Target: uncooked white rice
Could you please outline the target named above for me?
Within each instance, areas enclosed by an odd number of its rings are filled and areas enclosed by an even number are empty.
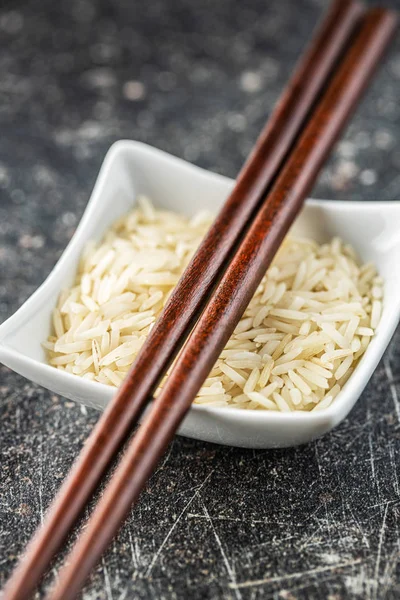
[[[382,312],[383,282],[371,263],[359,267],[353,249],[337,238],[321,246],[311,239],[287,237],[195,401],[200,404],[261,410],[300,411],[320,410],[329,406],[351,374],[374,334]],[[75,286],[62,292],[53,314],[53,333],[44,344],[48,352],[50,365],[91,380],[118,387],[124,378],[170,294],[212,221],[212,214],[201,213],[191,219],[169,211],[155,209],[146,197],[138,197],[138,207],[115,223],[99,244],[90,243],[82,254]]]

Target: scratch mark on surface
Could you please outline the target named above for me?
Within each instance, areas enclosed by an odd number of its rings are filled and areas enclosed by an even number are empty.
[[[338,470],[337,465],[335,465],[335,469],[337,474],[337,476],[339,483],[338,487],[342,503],[343,514],[344,522],[346,521],[347,517],[346,509],[351,516],[353,521],[360,533],[362,538],[363,543],[369,550],[370,545],[367,537],[362,527],[353,510],[349,499],[343,492],[341,484],[340,474]]]
[[[186,504],[174,522],[172,526],[166,535],[163,541],[154,555],[152,560],[147,570],[146,569],[145,577],[149,577],[154,566],[161,554],[163,549],[174,530],[194,500],[199,494],[213,473],[215,469],[212,469],[197,489],[196,491]]]
[[[314,518],[324,505],[322,504],[320,504],[314,511],[307,516],[307,518],[302,521],[302,522],[303,527],[306,523]]]
[[[380,503],[368,506],[367,508],[370,509],[376,508],[392,504],[396,504],[399,502],[396,500],[387,500]]]
[[[294,573],[257,580],[251,580],[235,584],[236,588],[241,589],[256,586],[260,586],[272,583],[277,583],[283,581],[288,581],[306,576],[315,575],[320,573],[332,571],[336,569],[343,569],[361,563],[363,559],[357,559],[343,563],[339,563],[332,565]],[[234,584],[229,584],[229,587],[233,588]]]
[[[131,553],[132,561],[136,570],[138,567],[137,559],[133,544],[132,535],[130,530],[128,534],[129,536],[129,540]]]
[[[140,562],[140,551],[138,542],[136,536],[133,541],[131,531],[129,531],[129,541],[131,553],[132,561],[136,572],[140,571],[139,570]]]
[[[289,596],[285,596],[290,600],[297,600],[305,597],[304,595],[300,596],[293,596],[294,592],[298,592],[310,587],[310,581],[299,585],[292,586],[287,590],[280,590],[279,595],[280,593],[279,600],[285,599],[284,593],[287,592]],[[335,579],[335,574],[331,574],[323,578],[318,578],[318,586],[322,586],[322,584],[325,584]],[[290,595],[290,594],[292,594],[292,599]]]
[[[174,440],[171,441],[173,442],[171,442],[167,453],[162,463],[154,473],[152,477],[154,477],[158,473],[163,470],[169,459],[171,455],[174,443]]]
[[[327,503],[324,498],[323,503],[325,513],[327,533],[329,539],[328,544],[331,550],[332,548],[332,536],[331,532],[330,519]],[[320,483],[321,481],[321,487],[323,490],[325,486],[324,483],[318,448],[318,441],[316,441],[314,445],[315,445],[315,455],[318,468]]]
[[[393,444],[391,442],[389,445],[389,450],[390,464],[392,468],[394,479],[394,483],[393,485],[395,493],[397,497],[400,497],[400,493],[399,484],[396,466]]]
[[[368,422],[363,425],[363,426],[359,428],[359,430],[358,434],[351,438],[350,442],[346,444],[345,449],[345,451],[349,450],[354,444],[364,433],[364,428],[369,424]]]
[[[231,567],[219,536],[214,526],[213,522],[202,499],[202,503],[205,516],[210,525],[221,554],[224,563],[230,579],[231,580],[230,587],[235,590],[236,599],[241,600],[241,595],[237,586],[236,577],[234,569]]]
[[[43,483],[43,458],[42,445],[43,437],[41,434],[39,444],[39,466],[40,464],[39,473],[39,483],[38,490],[39,504],[39,508],[41,523],[43,525],[44,518],[43,499],[42,495]]]
[[[21,411],[19,407],[18,407],[16,411],[16,425],[17,431],[20,431],[21,429],[21,418],[20,420],[21,415]]]
[[[324,524],[322,521],[318,523],[318,525],[317,529],[308,536],[305,536],[305,539],[302,544],[299,548],[298,552],[303,552],[307,547],[312,545],[314,538],[316,538],[321,532],[324,526]]]
[[[105,584],[105,588],[106,596],[107,600],[113,600],[113,596],[111,586],[108,570],[103,556],[102,559],[102,564],[104,576]]]
[[[299,536],[295,535],[290,535],[285,537],[276,539],[275,541],[275,537],[271,540],[270,540],[256,544],[254,544],[253,549],[258,548],[260,548],[266,546],[271,546],[273,547],[284,542],[295,539]]]
[[[352,438],[350,442],[345,446],[345,450],[349,449],[354,443],[364,432],[363,430],[369,426],[373,422],[374,426],[376,426],[380,423],[385,420],[385,416],[378,418],[374,414],[374,417],[367,418],[363,424],[363,425],[356,427],[352,427],[347,430],[348,432],[357,431],[360,433]],[[366,462],[370,460],[369,458],[365,460]],[[370,412],[368,409],[368,415]]]
[[[375,586],[375,598],[377,598],[378,590],[378,579],[380,564],[382,550],[382,546],[385,533],[386,525],[386,521],[389,504],[387,501],[382,523],[379,539],[378,549],[376,561],[374,574]]]
[[[370,458],[370,462],[372,478],[373,482],[375,482],[375,468],[374,457],[372,441],[372,432],[370,429],[368,436],[369,446]],[[368,409],[367,413],[368,417],[368,421],[369,420],[370,414],[370,409]]]
[[[360,523],[350,505],[346,503],[347,508],[348,508],[350,513],[353,518],[354,522],[360,533],[362,537],[362,540],[366,548],[370,549],[370,544],[368,539]]]
[[[397,418],[400,423],[400,409],[399,400],[396,388],[390,363],[388,357],[385,357],[383,361],[385,372],[388,380],[390,392],[391,392],[392,398],[394,405]]]
[[[235,518],[222,515],[212,516],[208,515],[193,513],[188,513],[187,518],[191,518],[211,520],[237,522],[251,524],[264,524],[264,525],[269,523],[269,519],[249,519]]]

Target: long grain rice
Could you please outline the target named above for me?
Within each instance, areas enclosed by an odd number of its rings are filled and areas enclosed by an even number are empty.
[[[330,406],[355,367],[374,335],[382,313],[383,281],[372,264],[359,266],[353,249],[338,238],[321,245],[310,239],[287,237],[210,374],[197,395],[195,403],[211,406],[237,407],[256,410],[299,411],[321,410]],[[170,211],[156,210],[148,199],[141,196],[136,209],[116,222],[99,244],[90,241],[82,255],[75,284],[71,289],[62,291],[53,314],[53,333],[43,345],[48,354],[50,364],[59,369],[87,379],[116,387],[120,385],[180,277],[213,220],[211,215],[202,212],[190,219]]]

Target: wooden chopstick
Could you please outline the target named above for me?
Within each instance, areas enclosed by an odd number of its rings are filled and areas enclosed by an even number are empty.
[[[363,21],[360,31],[299,140],[224,275],[189,339],[150,412],[134,437],[81,536],[67,560],[66,564],[50,600],[68,600],[75,597],[89,572],[104,551],[126,516],[179,425],[254,293],[282,240],[302,205],[316,178],[321,167],[354,108],[394,32],[397,20],[394,13],[381,9],[369,10]]]
[[[263,195],[271,186],[279,170],[351,35],[362,12],[362,4],[353,0],[336,0],[319,28],[308,50],[298,65],[273,114],[241,172],[234,189],[176,288],[160,320],[156,323],[135,364],[134,368],[94,429],[66,481],[62,486],[41,528],[28,546],[24,556],[4,591],[6,600],[24,600],[35,587],[116,453],[132,429],[146,402],[150,398],[162,377],[176,355],[204,304],[221,270],[238,242]]]

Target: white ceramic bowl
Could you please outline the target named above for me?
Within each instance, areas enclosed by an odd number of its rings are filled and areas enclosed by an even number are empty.
[[[102,384],[91,382],[48,365],[41,343],[49,335],[52,311],[61,288],[69,286],[74,280],[78,259],[85,244],[90,239],[99,239],[114,220],[133,207],[137,193],[145,193],[158,205],[191,215],[201,208],[217,211],[232,188],[234,181],[191,165],[179,159],[141,143],[129,141],[120,141],[113,145],[106,156],[88,206],[73,239],[47,279],[16,313],[0,326],[0,360],[6,365],[31,380],[65,397],[102,410],[112,398],[115,389]],[[364,261],[374,261],[385,282],[384,309],[377,333],[352,376],[329,408],[311,413],[285,413],[265,411],[249,411],[232,408],[211,408],[195,405],[191,408],[180,429],[180,434],[201,440],[236,446],[256,448],[285,447],[308,442],[330,430],[346,417],[366,385],[391,338],[400,317],[400,202],[338,202],[309,200],[295,224],[294,229],[321,242],[337,235],[352,244]]]

